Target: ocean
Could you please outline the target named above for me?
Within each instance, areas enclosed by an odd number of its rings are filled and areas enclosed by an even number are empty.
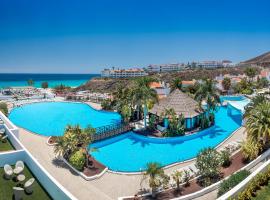
[[[21,86],[26,86],[28,85],[27,81],[31,78],[34,82],[34,86],[37,87],[41,87],[42,82],[48,82],[49,86],[49,88],[53,88],[57,85],[63,84],[67,86],[74,87],[80,86],[82,84],[86,83],[86,82],[94,77],[98,77],[101,75],[97,74],[0,74],[0,88],[16,87]]]

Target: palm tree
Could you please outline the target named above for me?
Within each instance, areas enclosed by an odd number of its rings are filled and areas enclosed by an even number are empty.
[[[181,90],[182,88],[182,80],[180,78],[176,78],[171,82],[170,87],[170,92],[172,92],[177,89]]]
[[[212,112],[213,111],[215,111],[218,103],[220,103],[219,94],[217,89],[215,85],[215,82],[211,79],[207,79],[204,81],[199,86],[199,88],[195,94],[195,98],[200,104],[201,106],[202,101],[205,100],[207,104],[207,109]]]
[[[245,110],[244,118],[248,116],[251,111],[258,105],[262,103],[267,101],[268,100],[265,95],[258,95],[254,97],[253,97],[248,105],[246,105]]]
[[[147,164],[147,168],[143,176],[143,180],[149,178],[149,185],[152,190],[152,195],[153,199],[155,197],[157,188],[161,186],[163,181],[164,175],[165,177],[164,171],[159,163],[155,162],[151,162]]]
[[[27,83],[29,86],[33,86],[34,85],[34,81],[31,79],[30,78],[27,82]]]
[[[158,100],[157,92],[153,89],[149,87],[149,85],[153,80],[154,79],[144,77],[136,80],[136,85],[132,92],[133,105],[136,105],[137,107],[138,108],[143,107],[144,115],[144,127],[146,127],[146,117],[148,113],[148,109],[149,102],[157,102]]]
[[[231,79],[227,77],[223,79],[222,82],[223,89],[227,91],[230,90],[231,86]]]
[[[268,101],[267,101],[259,104],[251,110],[249,112],[246,118],[246,125],[248,136],[251,139],[256,142],[258,142],[261,140],[263,140],[264,145],[268,142],[270,134],[270,102]]]
[[[257,72],[256,69],[251,67],[247,67],[245,70],[245,74],[249,77],[249,81],[251,79],[253,82],[253,78],[256,76]]]
[[[180,191],[180,185],[181,179],[183,175],[183,172],[181,171],[177,171],[177,170],[173,173],[172,177],[175,182],[177,187],[177,191]]]

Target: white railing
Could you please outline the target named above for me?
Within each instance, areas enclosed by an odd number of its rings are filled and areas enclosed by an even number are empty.
[[[75,197],[60,184],[55,178],[51,176],[48,172],[32,155],[24,146],[19,140],[19,131],[17,127],[0,111],[0,118],[4,121],[5,125],[1,125],[5,127],[7,136],[8,135],[9,140],[15,148],[17,150],[13,151],[1,152],[0,155],[0,167],[2,167],[6,164],[8,164],[12,165],[16,163],[16,161],[21,160],[26,163],[29,168],[31,171],[50,195],[53,199],[70,200],[68,199],[74,200],[78,199]]]

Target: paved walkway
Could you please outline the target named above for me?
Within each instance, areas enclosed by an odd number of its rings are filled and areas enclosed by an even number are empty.
[[[47,171],[75,196],[81,200],[88,199],[103,200],[116,199],[120,196],[134,195],[136,193],[141,189],[140,184],[142,175],[123,175],[115,174],[107,172],[100,179],[91,181],[86,181],[82,178],[71,171],[63,162],[56,159],[53,151],[53,147],[46,145],[47,138],[42,136],[37,135],[27,132],[26,130],[20,129],[19,137],[22,142],[25,146]],[[231,141],[235,140],[244,139],[244,128],[241,128],[230,138],[221,146],[225,145]],[[174,170],[188,165],[193,161],[185,163],[179,164],[175,166],[165,170],[166,173],[172,172]],[[142,187],[146,187],[144,184]]]

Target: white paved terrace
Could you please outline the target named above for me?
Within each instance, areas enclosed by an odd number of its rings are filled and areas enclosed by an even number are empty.
[[[142,175],[126,175],[114,174],[107,172],[99,179],[91,181],[86,181],[82,178],[71,171],[63,162],[56,159],[53,151],[53,147],[46,145],[47,138],[42,136],[36,135],[27,131],[21,128],[19,134],[20,139],[25,146],[40,163],[44,168],[68,190],[76,197],[81,200],[88,199],[103,200],[116,199],[121,196],[125,196],[132,195],[136,194],[141,188],[140,184]],[[225,142],[221,146],[225,145],[231,141],[236,140],[242,139],[246,136],[244,135],[245,129],[241,128],[236,132]],[[166,173],[169,173],[178,168],[180,168],[190,164],[195,161],[189,161],[191,162],[182,163],[165,170]]]

